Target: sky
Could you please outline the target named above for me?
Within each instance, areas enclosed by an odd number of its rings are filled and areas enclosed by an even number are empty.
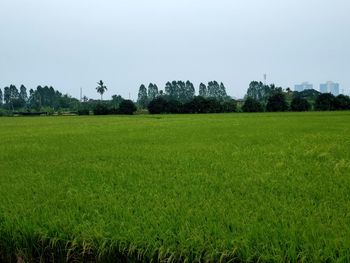
[[[216,80],[225,84],[228,94],[237,98],[243,97],[251,80],[263,80],[263,75],[267,73],[267,82],[294,89],[294,85],[306,81],[313,83],[315,89],[319,89],[319,84],[331,80],[339,83],[346,93],[350,93],[350,0],[344,0],[0,0],[0,88],[13,84],[18,85],[24,84],[28,89],[41,85],[50,85],[62,92],[78,98],[82,87],[83,94],[90,98],[100,98],[95,89],[97,81],[103,80],[107,86],[106,98],[118,93],[126,98],[137,99],[138,87],[142,84],[156,83],[160,89],[164,89],[165,82],[175,80],[192,81],[195,85],[197,93],[200,82]]]

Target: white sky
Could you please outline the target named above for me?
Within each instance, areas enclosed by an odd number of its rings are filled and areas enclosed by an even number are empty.
[[[229,95],[240,97],[244,95],[250,80],[263,80],[263,74],[267,73],[269,83],[294,88],[294,84],[308,80],[318,89],[319,84],[328,80],[338,81],[343,89],[350,90],[350,0],[344,0],[80,0],[0,0],[0,88],[12,84],[19,85],[23,83],[27,88],[34,88],[38,85],[50,85],[64,93],[79,97],[80,86],[89,98],[99,97],[95,90],[96,82],[103,79],[109,89],[105,97],[118,94],[136,99],[140,84],[156,83],[161,90],[168,80],[190,80],[195,84],[197,92],[199,83],[217,80],[225,83]]]

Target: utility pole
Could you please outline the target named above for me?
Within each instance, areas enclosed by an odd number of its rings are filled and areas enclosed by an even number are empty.
[[[80,87],[80,102],[82,102],[82,87]]]
[[[264,84],[266,87],[267,79],[267,74],[265,72],[264,77]]]

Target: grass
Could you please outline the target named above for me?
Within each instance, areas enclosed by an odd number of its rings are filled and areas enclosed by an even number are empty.
[[[350,112],[318,113],[304,113],[141,116],[0,118],[0,261],[72,261],[79,260],[92,261],[207,261],[318,262],[350,262]]]

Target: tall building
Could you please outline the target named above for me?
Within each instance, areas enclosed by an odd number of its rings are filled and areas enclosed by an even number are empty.
[[[303,82],[302,84],[296,85],[295,86],[295,91],[301,92],[302,91],[310,89],[313,89],[313,84],[309,84],[308,82]]]
[[[320,92],[323,93],[331,93],[335,96],[338,96],[340,92],[340,87],[339,83],[335,83],[331,81],[328,81],[328,82],[324,84],[320,84]]]

